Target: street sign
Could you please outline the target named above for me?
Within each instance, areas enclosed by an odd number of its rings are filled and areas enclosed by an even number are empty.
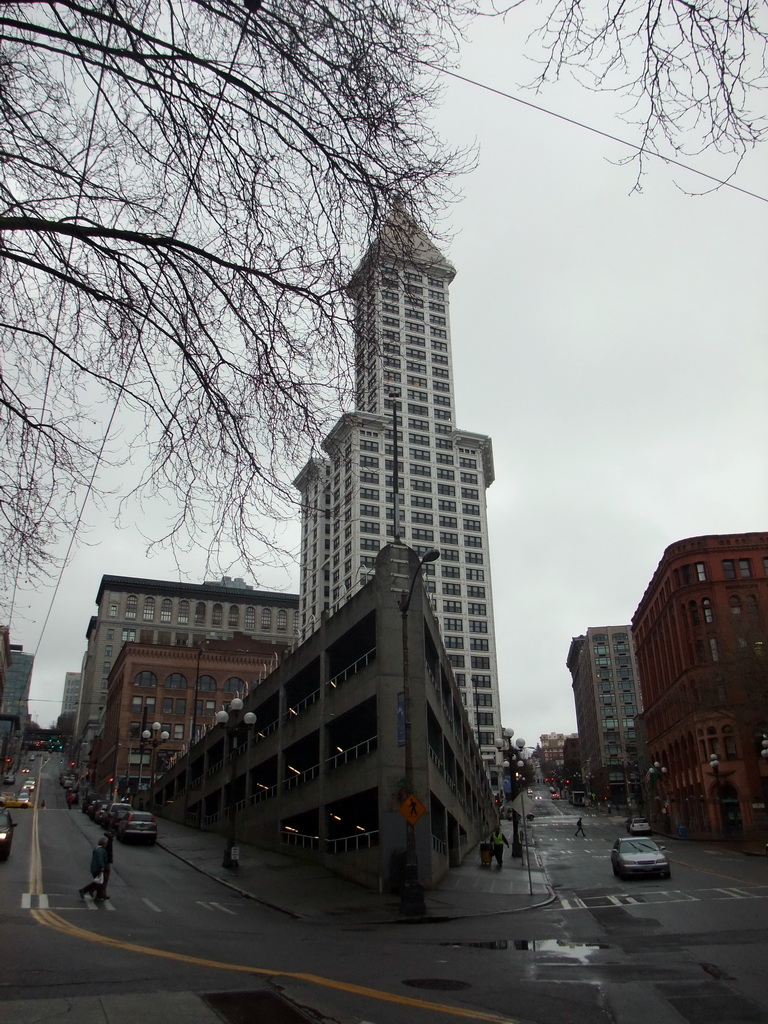
[[[415,825],[421,816],[426,813],[426,809],[416,797],[411,795],[405,799],[399,809],[404,818],[412,825]]]
[[[239,862],[239,857],[240,852],[238,846],[232,846],[229,851],[230,859],[234,862]]]

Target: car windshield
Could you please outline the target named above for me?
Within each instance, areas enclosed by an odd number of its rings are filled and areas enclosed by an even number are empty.
[[[659,852],[659,848],[653,840],[645,838],[636,838],[638,839],[622,840],[620,847],[622,852]]]

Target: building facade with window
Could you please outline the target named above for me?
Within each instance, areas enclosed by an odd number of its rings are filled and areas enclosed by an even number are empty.
[[[64,689],[60,714],[66,714],[74,717],[76,713],[79,699],[81,677],[79,672],[67,672],[65,676]]]
[[[93,739],[103,719],[111,670],[125,642],[168,647],[200,648],[206,640],[230,638],[237,633],[270,643],[289,645],[296,641],[298,595],[259,591],[238,579],[223,577],[220,581],[194,584],[120,576],[104,575],[96,597],[97,613],[91,618],[86,635],[87,645],[81,668],[81,683],[74,737],[79,746],[81,762],[89,760]]]
[[[667,547],[632,620],[644,698],[643,722],[650,764],[661,766],[649,780],[652,806],[661,809],[665,825],[673,830],[682,826],[689,831],[738,834],[767,826],[768,761],[760,756],[768,732],[768,532],[688,538]],[[718,762],[714,771],[711,764],[713,754]]]
[[[494,481],[492,445],[489,437],[460,429],[456,424],[448,290],[456,272],[413,220],[396,213],[364,257],[349,286],[355,309],[356,411],[344,414],[322,444],[327,457],[310,460],[296,479],[303,508],[300,583],[300,630],[303,638],[319,627],[323,615],[333,613],[372,577],[377,551],[393,540],[403,541],[421,555],[433,547],[440,550],[440,559],[423,569],[461,695],[487,763],[494,763],[501,727],[486,501],[486,490]]]
[[[266,675],[275,670],[288,645],[236,634],[231,638],[204,640],[195,646],[124,642],[110,672],[103,725],[89,774],[90,787],[101,794],[111,791],[118,796],[136,795],[150,788],[152,776],[162,774],[168,761],[188,746],[191,737],[212,724],[216,712],[235,696],[245,697]],[[142,741],[142,733],[156,722],[162,726],[158,733],[167,732],[169,738],[156,746]]]
[[[589,627],[586,633],[572,639],[566,663],[571,674],[578,731],[582,779],[596,804],[631,808],[639,799],[643,765],[639,749],[635,718],[643,709],[631,628],[627,625]]]

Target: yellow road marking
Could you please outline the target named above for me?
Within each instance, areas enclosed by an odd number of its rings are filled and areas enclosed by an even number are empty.
[[[466,1009],[405,996],[307,973],[279,970],[227,963],[123,941],[94,933],[69,923],[52,910],[31,910],[32,916],[40,923],[71,937],[137,953],[205,967],[272,977],[284,977],[377,1000],[424,1010],[437,1011],[446,1015],[494,1024],[521,1024],[509,1017],[474,1009]]]

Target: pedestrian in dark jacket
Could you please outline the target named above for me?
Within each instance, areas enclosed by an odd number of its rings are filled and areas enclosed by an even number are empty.
[[[104,882],[98,897],[105,900],[109,898],[107,894],[107,887],[111,872],[111,868],[113,861],[113,844],[115,835],[115,831],[109,831],[103,835],[107,842],[105,847],[108,861],[107,865],[103,872],[104,878]]]
[[[104,883],[104,873],[108,866],[107,841],[107,837],[103,836],[99,841],[92,854],[90,868],[90,872],[92,877],[92,881],[79,890],[80,897],[84,898],[86,894],[91,894],[96,893],[96,899],[101,898],[100,893],[102,887]]]

